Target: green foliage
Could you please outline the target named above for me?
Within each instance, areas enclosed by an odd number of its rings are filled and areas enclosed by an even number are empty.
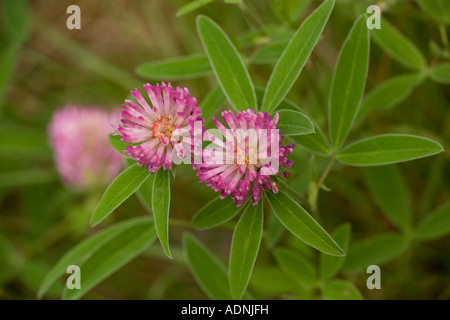
[[[283,134],[283,136],[294,136],[303,135],[307,134],[314,133],[314,126],[310,119],[304,114],[300,112],[289,110],[278,110],[279,117],[278,128]]]
[[[320,254],[320,277],[322,281],[328,280],[337,274],[340,270],[344,262],[346,257],[337,257],[324,254]],[[350,224],[343,224],[336,229],[332,234],[333,238],[340,247],[347,253],[349,247],[351,234],[351,228]]]
[[[316,271],[312,265],[308,261],[302,257],[292,249],[284,248],[277,248],[275,251],[275,257],[277,261],[280,266],[291,278],[296,280],[301,286],[313,287],[316,285],[317,279]]]
[[[323,289],[323,293],[326,299],[335,300],[362,300],[362,295],[358,290],[351,282],[343,280],[333,280],[325,285]]]
[[[416,238],[423,240],[434,239],[445,235],[450,232],[450,202],[447,202],[436,210],[425,217],[419,224],[416,229],[415,234]]]

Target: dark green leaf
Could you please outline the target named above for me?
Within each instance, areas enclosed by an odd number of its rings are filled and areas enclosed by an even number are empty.
[[[337,279],[339,280],[334,280],[326,284],[323,289],[323,293],[326,299],[333,300],[362,300],[363,298],[359,291],[351,282],[343,280]]]
[[[434,66],[430,71],[430,75],[431,79],[439,83],[446,84],[450,84],[450,64],[441,64]]]
[[[450,202],[447,202],[439,208],[424,218],[419,224],[415,233],[415,235],[418,239],[425,240],[434,239],[445,235],[450,232]]]
[[[278,111],[279,116],[278,128],[284,136],[294,136],[303,135],[307,134],[314,133],[314,126],[312,122],[306,115],[302,113],[297,111],[287,110],[282,110]]]

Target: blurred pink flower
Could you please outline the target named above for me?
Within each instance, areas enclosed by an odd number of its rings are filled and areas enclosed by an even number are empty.
[[[64,183],[69,187],[76,188],[85,188],[97,185],[104,185],[112,181],[122,168],[123,162],[123,157],[116,152],[109,144],[109,134],[114,131],[113,125],[119,121],[120,115],[118,110],[112,112],[96,107],[83,107],[72,105],[68,105],[55,112],[49,125],[49,133],[51,146],[54,150],[56,166]]]
[[[263,192],[270,190],[275,193],[279,193],[275,182],[278,176],[289,177],[289,172],[281,171],[279,166],[292,167],[294,163],[286,157],[292,152],[295,145],[291,144],[287,146],[282,146],[282,135],[277,126],[278,114],[272,119],[268,113],[261,112],[256,113],[251,109],[239,112],[236,116],[232,111],[222,111],[222,118],[230,129],[228,129],[214,117],[213,120],[222,136],[226,138],[225,142],[221,141],[207,131],[204,136],[205,140],[213,142],[215,149],[211,152],[203,151],[202,164],[194,164],[194,169],[199,170],[197,175],[201,181],[212,187],[213,191],[220,192],[222,199],[231,194],[234,202],[239,206],[243,205],[250,191],[254,206],[258,203]]]
[[[122,141],[130,143],[141,143],[136,146],[128,146],[123,153],[139,163],[139,165],[148,169],[150,173],[154,173],[161,168],[165,170],[172,168],[173,160],[172,151],[176,152],[178,157],[182,158],[186,156],[187,150],[193,150],[194,139],[183,139],[187,134],[193,138],[194,121],[204,122],[200,117],[201,111],[197,104],[197,99],[190,96],[187,88],[179,88],[173,89],[170,82],[167,86],[164,82],[160,85],[153,86],[147,83],[143,86],[153,106],[152,107],[137,89],[131,91],[131,95],[136,99],[137,103],[126,99],[126,105],[122,105],[122,125],[117,129]]]

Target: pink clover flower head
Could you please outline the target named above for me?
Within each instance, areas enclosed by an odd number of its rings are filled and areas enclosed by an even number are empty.
[[[55,160],[57,169],[65,185],[71,188],[87,188],[107,184],[114,179],[121,169],[123,165],[123,157],[116,152],[109,144],[109,134],[113,132],[113,123],[117,123],[120,116],[119,111],[113,112],[96,107],[84,107],[73,105],[66,105],[62,109],[55,111],[48,128],[51,146],[54,151]]]
[[[214,135],[206,131],[203,138],[212,142],[214,146],[212,151],[203,150],[202,164],[194,164],[194,169],[199,170],[197,175],[200,180],[209,186],[216,192],[221,192],[222,199],[230,195],[238,207],[242,205],[250,193],[255,206],[261,198],[262,193],[270,190],[275,193],[279,193],[275,182],[279,176],[289,177],[289,173],[281,170],[281,166],[288,168],[293,166],[293,162],[286,157],[292,152],[295,145],[291,144],[287,146],[282,146],[282,135],[277,126],[279,117],[277,113],[272,119],[268,113],[262,112],[256,113],[250,108],[235,115],[232,111],[222,111],[222,118],[230,129],[228,129],[214,117],[213,120],[222,136],[226,138],[224,143]]]
[[[151,103],[151,106],[138,89],[131,91],[131,95],[138,103],[126,99],[122,113],[122,125],[116,130],[121,136],[122,141],[139,145],[128,146],[124,152],[132,159],[137,161],[139,165],[148,169],[150,173],[155,173],[161,168],[165,170],[172,168],[174,155],[182,158],[187,157],[193,149],[194,121],[205,121],[200,118],[201,110],[197,105],[197,99],[190,96],[188,88],[175,88],[162,82],[162,85],[153,86],[147,83],[143,87]]]

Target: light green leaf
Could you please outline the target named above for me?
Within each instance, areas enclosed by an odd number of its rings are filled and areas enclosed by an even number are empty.
[[[342,163],[355,166],[369,166],[384,165],[393,163],[402,162],[434,155],[443,151],[443,147],[438,143],[432,140],[418,136],[395,134],[386,134],[364,139],[351,144],[342,150],[337,157]]]
[[[306,260],[295,251],[291,249],[285,248],[277,248],[274,254],[277,261],[283,271],[296,281],[302,286],[310,287],[314,287],[317,283],[317,277],[316,272],[313,266]]]
[[[325,253],[337,256],[341,256],[345,254],[344,252],[321,226],[297,203],[292,198],[282,191],[281,190],[278,194],[266,193],[268,199],[274,213],[286,228],[293,234],[309,245]]]
[[[197,17],[197,27],[199,35],[215,75],[221,87],[223,92],[234,107],[238,110],[244,110],[248,108],[257,108],[255,91],[252,81],[240,54],[231,41],[218,24],[209,18],[204,16]]]
[[[243,0],[224,0],[225,3],[234,4],[238,4],[242,3]]]
[[[435,66],[430,70],[430,75],[431,79],[439,83],[446,84],[450,84],[450,64],[439,64]]]
[[[233,218],[239,211],[236,204],[230,199],[220,199],[220,197],[216,197],[197,212],[193,218],[192,223],[195,228],[200,229],[206,229],[214,227],[223,223]]]
[[[405,235],[395,234],[383,234],[385,235],[380,235],[374,238],[368,239],[354,244],[350,249],[343,267],[343,271],[348,272],[355,272],[364,270],[364,272],[369,265],[379,265],[390,260],[404,252],[408,246],[408,240]]]
[[[306,135],[298,136],[291,137],[298,143],[300,147],[306,149],[306,150],[317,154],[322,156],[326,156],[330,155],[331,150],[330,149],[329,143],[325,135],[320,127],[313,120],[315,131],[315,133]]]
[[[180,17],[195,10],[212,2],[216,0],[194,0],[180,8],[177,12],[175,16]]]
[[[196,281],[203,290],[211,299],[222,300],[232,300],[227,273],[223,265],[207,248],[191,235],[185,234],[183,239],[184,249],[186,253],[189,267]]]
[[[312,122],[306,115],[302,113],[297,111],[287,110],[281,110],[276,112],[279,114],[278,128],[283,135],[284,136],[294,136],[303,135],[307,134],[314,133],[314,126]]]
[[[81,289],[77,290],[66,290],[63,294],[63,299],[74,300],[80,298],[99,283],[126,264],[145,250],[156,240],[156,233],[154,228],[152,219],[148,218],[138,220],[131,226],[117,233],[103,245],[82,264],[81,268],[82,272],[81,277]]]
[[[235,228],[232,241],[229,266],[229,277],[231,292],[234,299],[241,299],[246,289],[253,270],[254,265],[259,249],[262,235],[263,225],[263,206],[261,200],[257,206],[249,205],[243,213]]]
[[[426,68],[426,61],[422,54],[412,42],[401,33],[385,19],[381,19],[381,29],[374,29],[370,31],[376,43],[393,58],[406,67],[416,70],[420,70]]]
[[[206,119],[205,126],[213,121],[210,119],[217,114],[225,102],[226,98],[221,89],[219,85],[217,87],[210,91],[206,97],[203,100],[199,107],[202,111],[202,117]]]
[[[153,186],[152,197],[152,208],[155,224],[156,231],[161,244],[166,254],[170,258],[172,258],[169,247],[169,221],[170,199],[170,170],[159,170],[155,175]]]
[[[107,242],[118,234],[133,226],[141,224],[143,220],[145,221],[152,220],[149,218],[136,218],[121,222],[99,232],[84,240],[68,251],[55,265],[48,273],[40,285],[37,296],[40,299],[57,279],[65,273],[68,266],[75,264],[80,264],[83,262],[93,254]]]
[[[368,94],[363,103],[359,112],[359,117],[363,116],[375,108],[389,109],[403,101],[411,94],[412,90],[424,80],[424,75],[413,73],[411,74],[402,75],[391,78],[377,86]]]
[[[126,169],[109,185],[93,213],[91,220],[91,226],[97,225],[111,213],[135,192],[149,176],[148,170],[135,164]]]
[[[333,300],[363,300],[362,294],[359,291],[351,282],[343,280],[337,279],[339,280],[334,280],[326,284],[323,289],[323,293],[326,299]]]
[[[267,112],[273,111],[284,98],[291,88],[301,72],[309,57],[313,49],[317,43],[334,6],[334,0],[326,0],[310,15],[296,32],[283,52],[274,69],[270,77],[263,100],[261,110]]]
[[[334,150],[339,150],[346,138],[351,128],[358,113],[364,91],[368,69],[370,45],[368,29],[366,25],[366,16],[362,14],[354,24],[348,35],[341,50],[333,76],[330,93],[329,102],[329,118],[330,136]]]
[[[373,198],[379,207],[396,226],[405,231],[409,230],[411,226],[411,213],[407,191],[404,180],[398,168],[394,165],[385,166],[369,167],[363,169],[365,181]]]
[[[163,79],[167,81],[174,80],[193,79],[211,73],[212,70],[207,57],[203,55],[193,55],[189,56],[149,62],[141,65],[137,68],[137,73],[143,77],[152,80],[159,80]]]
[[[446,0],[417,0],[422,9],[435,19],[437,21],[441,23],[448,24],[450,23],[450,3]]]
[[[320,274],[322,281],[326,281],[336,275],[340,270],[344,262],[346,257],[336,257],[328,255],[322,254],[320,256]],[[344,251],[348,251],[351,235],[351,224],[343,224],[336,229],[332,234],[333,240],[334,238],[336,242]]]
[[[424,240],[434,239],[445,235],[450,232],[450,201],[449,201],[427,216],[420,222],[414,235],[419,239]]]

